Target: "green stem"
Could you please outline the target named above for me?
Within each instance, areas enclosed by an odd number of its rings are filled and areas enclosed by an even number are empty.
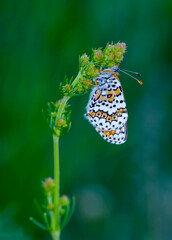
[[[83,75],[79,72],[78,74],[72,83],[72,85],[74,88],[77,84],[79,80],[82,76]]]
[[[52,222],[52,234],[53,240],[58,240],[60,239],[60,235],[59,216],[59,209],[60,191],[60,176],[59,159],[59,138],[55,136],[53,136],[54,150],[54,179],[55,183],[54,192],[54,212]]]
[[[69,96],[64,96],[61,101],[61,103],[56,116],[56,124],[59,119],[60,119],[64,109],[67,102],[70,98]]]
[[[54,179],[55,183],[54,192],[54,213],[52,217],[52,231],[51,233],[53,240],[60,240],[60,221],[59,210],[60,192],[60,175],[59,156],[59,137],[53,135],[54,153]],[[59,119],[60,119],[63,112],[66,104],[67,102],[70,98],[69,96],[64,96],[62,99],[61,103],[56,116],[56,124]],[[80,71],[77,76],[73,82],[72,85],[74,87],[76,86],[81,76],[81,75]]]

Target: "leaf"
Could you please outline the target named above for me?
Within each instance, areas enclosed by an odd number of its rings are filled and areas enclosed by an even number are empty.
[[[64,216],[61,223],[60,227],[61,231],[67,224],[71,218],[75,208],[75,202],[76,204],[75,197],[73,197],[71,201],[71,203],[70,201],[68,205],[67,203],[67,207],[66,207]]]
[[[36,220],[34,218],[30,217],[29,220],[31,221],[36,225],[42,229],[46,231],[47,229],[47,227],[40,223]]]

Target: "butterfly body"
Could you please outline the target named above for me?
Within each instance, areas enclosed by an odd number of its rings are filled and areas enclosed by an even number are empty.
[[[86,110],[86,117],[100,135],[107,141],[114,144],[120,144],[125,142],[127,138],[127,125],[126,125],[128,117],[124,96],[121,84],[119,80],[118,75],[117,69],[106,69],[100,72],[100,76],[95,79],[97,86],[93,87]]]

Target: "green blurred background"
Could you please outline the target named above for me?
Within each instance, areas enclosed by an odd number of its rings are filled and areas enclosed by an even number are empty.
[[[129,114],[128,125],[128,139],[126,143],[119,146],[106,143],[83,116],[89,98],[89,94],[71,100],[72,114],[72,127],[68,135],[62,138],[60,142],[61,166],[61,194],[75,195],[77,199],[76,209],[72,219],[62,234],[62,240],[172,240],[172,150],[171,146],[172,136],[171,118],[172,96],[172,83],[171,79],[172,55],[171,33],[172,25],[172,0],[166,0],[125,1],[102,0],[73,1],[65,0],[61,1],[45,0],[29,1],[25,0],[7,1],[3,0],[0,4],[0,75],[1,79],[0,96],[1,127],[0,148],[0,240],[50,240],[50,236],[35,227],[29,220],[30,215],[39,218],[33,202],[35,198],[40,202],[42,197],[41,180],[53,175],[53,154],[51,134],[43,118],[41,111],[46,105],[48,101],[54,101],[59,98],[58,86],[65,76],[76,76],[78,69],[78,56],[84,53],[91,54],[91,48],[105,47],[107,42],[126,42],[128,48],[120,68],[141,72],[144,84],[142,87],[135,81],[121,73],[120,77],[124,90]]]

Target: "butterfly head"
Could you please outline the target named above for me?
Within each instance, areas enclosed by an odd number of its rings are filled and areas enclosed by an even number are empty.
[[[119,70],[118,65],[119,67],[119,63],[116,64],[111,68],[115,71],[113,72],[118,72]]]

